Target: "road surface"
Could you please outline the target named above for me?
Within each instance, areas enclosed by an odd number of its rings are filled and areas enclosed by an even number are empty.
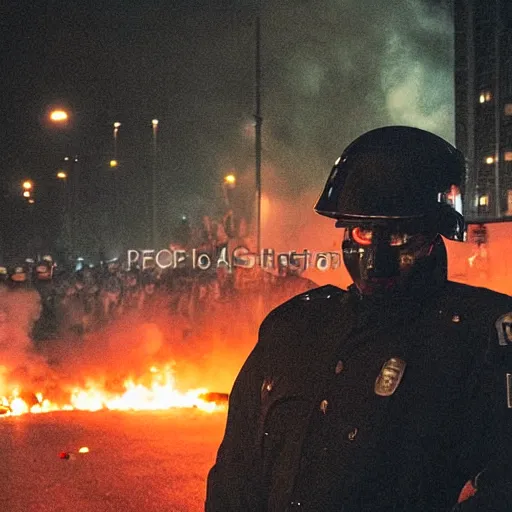
[[[224,430],[226,416],[225,412],[207,413],[192,409],[176,409],[162,412],[66,412],[0,418],[0,511],[8,512],[191,512],[204,510],[205,482],[207,473],[212,464]],[[89,447],[89,453],[78,453],[81,447]],[[60,458],[67,452],[71,458]]]

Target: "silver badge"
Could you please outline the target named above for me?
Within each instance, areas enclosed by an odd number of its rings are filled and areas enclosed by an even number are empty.
[[[499,342],[500,346],[506,346],[512,343],[512,311],[498,318],[495,324],[497,330]]]
[[[383,366],[375,382],[375,393],[380,396],[391,396],[396,390],[401,381],[407,364],[402,360],[398,358],[390,358]]]

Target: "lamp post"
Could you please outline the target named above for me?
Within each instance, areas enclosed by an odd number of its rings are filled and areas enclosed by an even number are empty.
[[[255,121],[255,170],[256,196],[257,238],[257,254],[260,254],[261,248],[261,159],[261,128],[263,120],[261,116],[261,62],[260,47],[261,35],[260,22],[261,0],[258,0],[255,24],[255,113],[254,117]]]
[[[152,247],[156,250],[158,241],[158,233],[157,224],[158,220],[157,189],[157,136],[159,123],[158,119],[153,119],[152,122],[153,145],[152,166],[152,220],[151,224],[152,240]]]
[[[124,231],[122,225],[123,224],[118,222],[122,215],[121,212],[120,183],[119,174],[114,173],[111,180],[108,180],[112,183],[114,191],[114,204],[112,220],[111,224],[113,240],[117,242],[121,239],[124,240]],[[110,160],[109,165],[110,169],[114,171],[119,166],[118,153],[118,134],[121,123],[117,121],[113,123],[113,159]],[[118,227],[116,232],[116,226]]]
[[[71,214],[72,197],[70,192],[68,189],[68,172],[62,169],[59,169],[56,174],[56,178],[61,184],[61,188],[60,192],[61,198],[61,207],[63,228],[65,233],[64,238],[64,242],[68,253],[71,250],[72,244],[72,237]]]
[[[36,234],[35,225],[34,206],[35,200],[33,196],[35,187],[34,182],[29,179],[25,179],[21,184],[22,196],[28,205],[28,216],[30,227],[30,240],[29,249],[34,255],[35,251],[35,238]]]
[[[74,232],[79,212],[80,197],[79,190],[79,185],[80,181],[78,159],[74,151],[70,131],[70,122],[75,115],[68,109],[59,107],[55,107],[49,112],[48,117],[50,124],[59,129],[65,129],[66,135],[66,147],[61,149],[65,151],[68,155],[75,155],[63,157],[62,167],[57,171],[57,179],[62,183],[64,196],[63,203],[64,215],[66,227],[67,257],[70,258],[76,250]]]
[[[234,174],[230,173],[224,177],[223,184],[223,190],[225,203],[227,208],[230,209],[231,207],[231,203],[229,195],[229,190],[231,190],[235,187],[236,183],[236,177]]]
[[[113,130],[114,150],[114,156],[113,160],[117,162],[118,157],[117,152],[117,144],[118,132],[121,125],[121,123],[119,122],[114,122],[113,125]]]

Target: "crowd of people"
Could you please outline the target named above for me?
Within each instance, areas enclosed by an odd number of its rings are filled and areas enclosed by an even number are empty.
[[[58,338],[80,338],[89,332],[96,331],[116,320],[129,316],[148,323],[163,313],[173,318],[179,318],[187,322],[189,330],[193,329],[207,313],[211,313],[222,304],[241,308],[241,313],[258,320],[263,311],[255,311],[255,304],[266,311],[295,294],[317,286],[313,282],[300,276],[298,272],[285,268],[273,273],[267,272],[260,268],[235,268],[232,272],[222,266],[205,271],[185,266],[178,268],[162,269],[156,266],[142,270],[138,265],[128,268],[125,262],[115,260],[96,266],[80,264],[77,269],[61,269],[49,256],[41,261],[0,270],[5,291],[19,291],[38,295],[40,306],[39,318],[35,321],[32,336],[35,340]]]

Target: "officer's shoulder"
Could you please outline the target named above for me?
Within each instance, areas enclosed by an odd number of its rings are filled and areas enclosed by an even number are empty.
[[[508,295],[485,288],[448,281],[448,292],[451,299],[458,303],[468,310],[474,310],[477,315],[497,315],[512,311],[512,297]]]
[[[306,315],[314,310],[332,307],[339,303],[347,293],[346,291],[333,285],[325,285],[320,287],[314,288],[294,296],[278,306],[269,313],[263,322],[270,322],[277,319],[295,318],[299,315]]]
[[[276,309],[302,308],[314,305],[324,304],[329,301],[334,301],[340,298],[347,293],[346,291],[333,285],[326,285],[308,290],[293,297],[284,303]]]
[[[322,317],[332,314],[331,309],[339,308],[340,304],[347,292],[333,285],[325,285],[307,291],[294,296],[281,304],[268,313],[260,326],[260,338],[271,332],[280,331],[287,332],[291,329],[297,328],[299,324],[306,324],[311,320],[317,320]]]

